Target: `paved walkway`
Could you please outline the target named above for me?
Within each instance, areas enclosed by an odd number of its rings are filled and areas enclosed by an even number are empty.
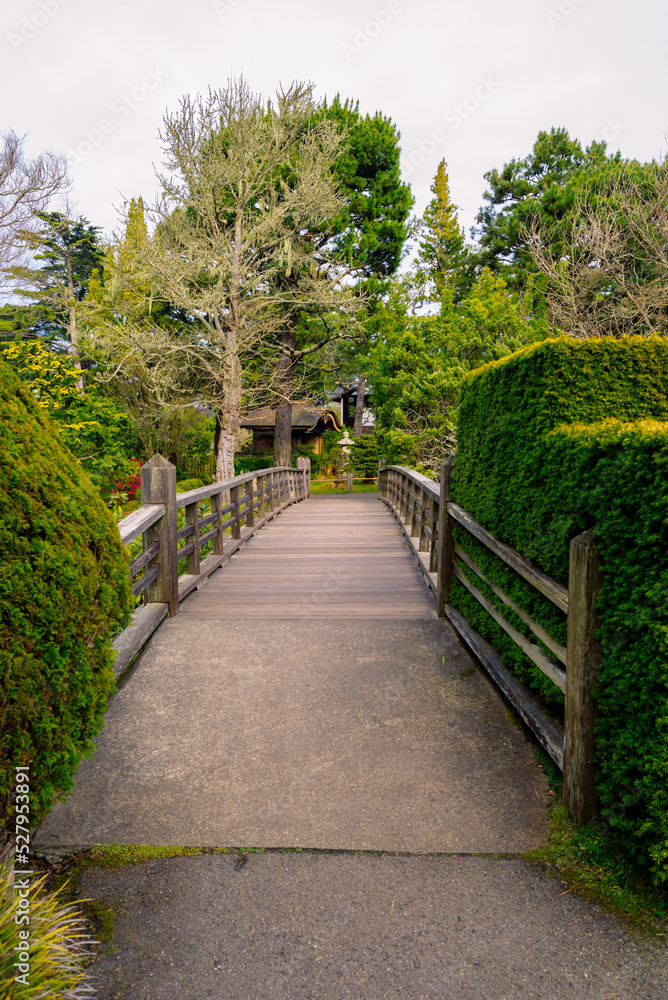
[[[37,847],[63,850],[98,843],[143,843],[169,845],[286,847],[427,852],[523,851],[542,842],[546,834],[546,783],[522,731],[511,724],[499,696],[460,646],[451,628],[436,617],[433,601],[393,516],[372,494],[313,499],[290,508],[256,536],[203,589],[186,600],[179,615],[161,626],[121,691],[113,697],[95,755],[81,765],[73,795],[56,807],[38,834]]]
[[[73,796],[54,810],[37,838],[40,847],[63,850],[99,842],[278,848],[249,856],[216,853],[84,871],[77,892],[114,912],[113,938],[90,966],[101,1000],[527,1000],[663,1000],[668,994],[668,962],[664,944],[640,940],[613,918],[567,891],[562,882],[516,857],[480,856],[480,852],[518,852],[541,842],[547,833],[546,784],[522,731],[511,725],[499,696],[440,620],[395,520],[373,497],[318,498],[289,509],[260,533],[159,629],[128,680],[112,700],[94,758],[82,764]],[[397,854],[351,854],[368,849]]]
[[[664,1000],[668,995],[668,960],[664,943],[630,934],[622,923],[568,891],[561,881],[515,858],[440,856],[415,857],[304,853],[251,854],[242,866],[234,856],[218,854],[150,861],[113,870],[87,870],[79,888],[81,895],[104,901],[116,914],[112,944],[90,967],[99,987],[98,1000],[390,1000]]]

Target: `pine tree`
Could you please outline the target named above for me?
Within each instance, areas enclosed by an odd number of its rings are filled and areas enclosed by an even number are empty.
[[[421,240],[419,244],[418,269],[424,271],[428,282],[433,282],[436,300],[441,300],[447,287],[452,287],[460,278],[460,273],[465,264],[467,256],[464,232],[458,221],[458,211],[451,199],[446,161],[441,160],[431,190],[434,196],[427,208],[422,219]]]
[[[16,289],[18,293],[38,304],[45,310],[51,325],[60,335],[61,339],[70,341],[74,362],[77,368],[81,368],[77,319],[78,306],[86,297],[92,273],[102,265],[103,253],[98,244],[99,227],[95,227],[82,217],[75,222],[59,212],[35,213],[43,225],[37,232],[24,231],[23,236],[26,246],[34,253],[33,261],[45,263],[37,267],[17,266],[7,270],[21,287]]]

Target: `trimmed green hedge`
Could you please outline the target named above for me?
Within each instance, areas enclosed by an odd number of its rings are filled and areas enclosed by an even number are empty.
[[[668,880],[668,421],[668,340],[658,337],[580,341],[561,337],[523,350],[467,376],[463,386],[454,481],[454,498],[492,532],[567,585],[570,538],[594,526],[605,570],[600,603],[604,658],[596,693],[600,715],[597,731],[599,763],[598,787],[605,819],[624,850],[660,880]],[[456,537],[484,572],[559,639],[565,643],[565,616],[459,527]],[[508,665],[550,700],[561,701],[561,693],[538,671],[456,580],[451,599],[472,625],[496,645]],[[523,624],[475,577],[473,581],[521,633],[530,635]]]
[[[274,455],[272,451],[260,454],[249,454],[245,455],[239,454],[235,454],[234,461],[235,476],[237,476],[265,468],[272,467],[274,463]]]
[[[31,823],[40,823],[56,798],[70,790],[81,757],[92,750],[91,738],[100,731],[109,693],[114,689],[112,633],[128,623],[132,598],[127,571],[128,560],[114,520],[73,455],[63,445],[52,422],[6,364],[0,362],[0,551],[3,555],[0,576],[0,817],[5,837],[11,828],[13,769],[18,763],[31,765]]]

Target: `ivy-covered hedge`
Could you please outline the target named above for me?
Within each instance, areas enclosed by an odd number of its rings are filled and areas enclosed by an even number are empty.
[[[668,339],[658,337],[589,341],[559,338],[523,350],[466,377],[463,389],[454,480],[454,498],[497,536],[567,585],[570,538],[594,526],[605,570],[600,602],[604,658],[596,693],[600,715],[597,730],[599,764],[598,787],[606,820],[623,848],[658,879],[668,880]],[[457,530],[458,539],[485,573],[560,640],[565,643],[565,616],[464,531]],[[501,650],[505,662],[549,700],[561,701],[561,693],[539,672],[456,580],[451,599],[469,621]],[[477,577],[472,580],[518,630],[528,635],[527,629]]]
[[[128,623],[131,600],[126,556],[115,521],[80,466],[61,441],[49,417],[6,364],[0,362],[0,549],[2,565],[0,575],[0,835],[4,840],[11,826],[13,769],[18,763],[31,765],[31,823],[38,823],[46,814],[56,797],[69,791],[81,757],[92,749],[91,739],[100,731],[108,696],[114,687],[112,632]]]

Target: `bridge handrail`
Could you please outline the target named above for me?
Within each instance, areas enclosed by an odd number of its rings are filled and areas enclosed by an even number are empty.
[[[406,467],[379,465],[379,498],[390,507],[411,544],[418,563],[436,597],[438,617],[448,618],[564,773],[564,800],[577,823],[587,821],[596,811],[593,758],[595,753],[593,686],[602,655],[597,640],[596,600],[600,583],[598,553],[592,528],[571,540],[568,589],[496,537],[450,498],[454,455],[441,465],[440,484]],[[507,669],[497,651],[479,635],[450,603],[450,589],[455,578],[490,616],[522,650],[534,664],[565,693],[565,723],[563,727],[544,711],[534,694]],[[483,544],[567,615],[567,646],[557,641],[477,566],[472,557],[454,539],[453,528],[454,521]],[[488,588],[515,613],[555,659],[551,660],[539,646],[520,633],[484,595],[479,587]]]
[[[228,481],[214,483],[182,493],[177,493],[177,507],[180,508],[194,502],[200,502],[204,500],[263,476],[284,472],[296,472],[293,467],[267,467],[262,469],[253,471],[239,475]]]
[[[288,506],[310,497],[310,459],[298,457],[297,467],[268,467],[182,493],[176,493],[176,467],[157,454],[141,470],[141,506],[119,522],[119,534],[125,546],[141,538],[143,550],[128,564],[134,596],[143,595],[143,603],[133,614],[131,624],[116,637],[113,645],[117,653],[114,668],[117,677],[125,670],[163,619],[176,614],[180,603],[188,594],[204,585],[210,574],[223,565],[265,524]],[[185,523],[179,528],[178,517],[183,508]],[[210,545],[211,553],[203,556],[200,549]],[[178,573],[184,561],[186,571]],[[206,503],[209,511],[199,509]]]
[[[145,532],[163,516],[165,509],[164,504],[147,504],[141,506],[121,520],[118,525],[122,543],[127,546]]]
[[[409,468],[400,466],[385,466],[383,471],[388,472],[393,471],[398,473],[417,486],[422,490],[438,504],[440,501],[440,491],[438,483],[419,473]]]

